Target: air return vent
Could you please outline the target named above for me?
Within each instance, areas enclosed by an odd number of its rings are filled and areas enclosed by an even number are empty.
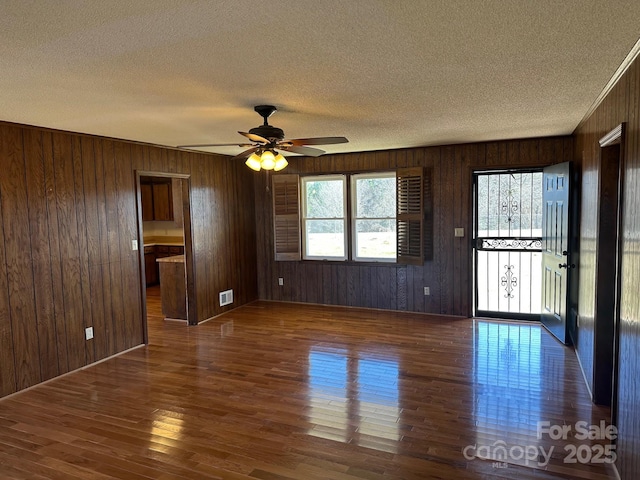
[[[219,300],[220,306],[223,306],[228,305],[233,303],[233,290],[228,290],[219,293]]]

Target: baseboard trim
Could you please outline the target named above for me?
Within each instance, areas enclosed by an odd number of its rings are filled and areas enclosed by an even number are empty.
[[[255,300],[238,306],[219,314],[208,318],[197,323],[196,326],[199,325],[203,324],[210,321],[225,315],[245,306],[249,305],[258,300]]]
[[[590,401],[593,403],[593,396],[590,385],[587,378],[585,371],[581,362],[580,356],[578,351],[576,347],[574,345],[573,349],[577,359],[579,367],[584,379],[585,385],[589,394]]]
[[[0,402],[33,389],[65,377],[67,376],[89,368],[117,357],[146,346],[144,343],[125,350],[78,368],[36,384],[12,393],[1,398],[0,397]]]
[[[427,312],[420,312],[404,310],[385,309],[370,307],[346,305],[323,304],[308,302],[301,302],[278,300],[259,299],[245,305],[251,305],[257,302],[263,302],[278,303],[298,305],[307,305],[317,307],[338,308],[353,309],[368,310],[372,311],[405,314],[419,315],[441,317],[449,317],[452,319],[460,319],[475,318],[468,316],[462,316],[447,314],[443,314]]]

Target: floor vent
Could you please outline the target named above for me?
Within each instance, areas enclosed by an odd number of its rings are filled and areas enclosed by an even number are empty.
[[[233,303],[233,290],[228,290],[219,293],[219,300],[220,306],[223,306],[228,305]]]

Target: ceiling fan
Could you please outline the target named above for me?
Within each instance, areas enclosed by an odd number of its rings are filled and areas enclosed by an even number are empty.
[[[266,170],[281,170],[288,165],[286,158],[277,151],[281,151],[316,157],[326,153],[320,149],[311,147],[307,145],[325,145],[347,143],[348,139],[344,137],[326,137],[304,138],[287,140],[282,129],[269,125],[267,119],[278,110],[274,105],[258,105],[253,108],[264,120],[263,124],[246,132],[237,132],[249,139],[252,143],[209,144],[181,145],[177,148],[195,148],[221,146],[251,147],[232,158],[237,160],[247,159],[246,164],[255,171]]]

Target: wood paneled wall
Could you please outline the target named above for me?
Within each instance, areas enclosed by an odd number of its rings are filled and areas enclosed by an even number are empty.
[[[275,262],[273,251],[272,216],[270,192],[266,190],[265,177],[256,176],[255,190],[258,245],[258,275],[259,295],[261,299],[354,306],[466,316],[471,314],[471,282],[472,254],[470,236],[472,224],[471,183],[472,170],[524,166],[543,166],[570,160],[573,154],[572,137],[553,138],[532,139],[337,155],[328,155],[318,158],[293,158],[285,172],[302,174],[393,170],[400,167],[423,166],[429,179],[427,198],[428,243],[432,253],[422,266],[303,261],[299,262]],[[454,238],[454,227],[465,227],[465,238]],[[430,286],[431,296],[423,295],[423,286]],[[278,286],[278,277],[284,278],[284,286]]]
[[[592,382],[593,368],[595,310],[595,273],[598,260],[596,254],[597,234],[598,178],[600,167],[600,151],[598,140],[622,122],[626,122],[625,142],[622,146],[624,158],[622,249],[622,262],[618,386],[618,420],[619,438],[617,444],[618,463],[617,467],[622,479],[636,479],[640,470],[640,392],[638,380],[640,369],[640,60],[637,59],[591,116],[576,131],[576,158],[581,165],[583,173],[582,194],[579,309],[580,319],[576,348],[588,381]]]
[[[4,123],[0,123],[0,395],[4,396],[143,343],[141,305],[139,251],[131,251],[131,241],[138,238],[135,170],[189,174],[191,183],[191,207],[197,307],[197,319],[201,321],[257,298],[254,208],[252,174],[241,162],[231,162],[228,157],[192,153],[128,142]],[[218,307],[218,291],[234,289],[235,304],[228,307]],[[94,340],[85,341],[84,330],[91,325],[94,330]]]

